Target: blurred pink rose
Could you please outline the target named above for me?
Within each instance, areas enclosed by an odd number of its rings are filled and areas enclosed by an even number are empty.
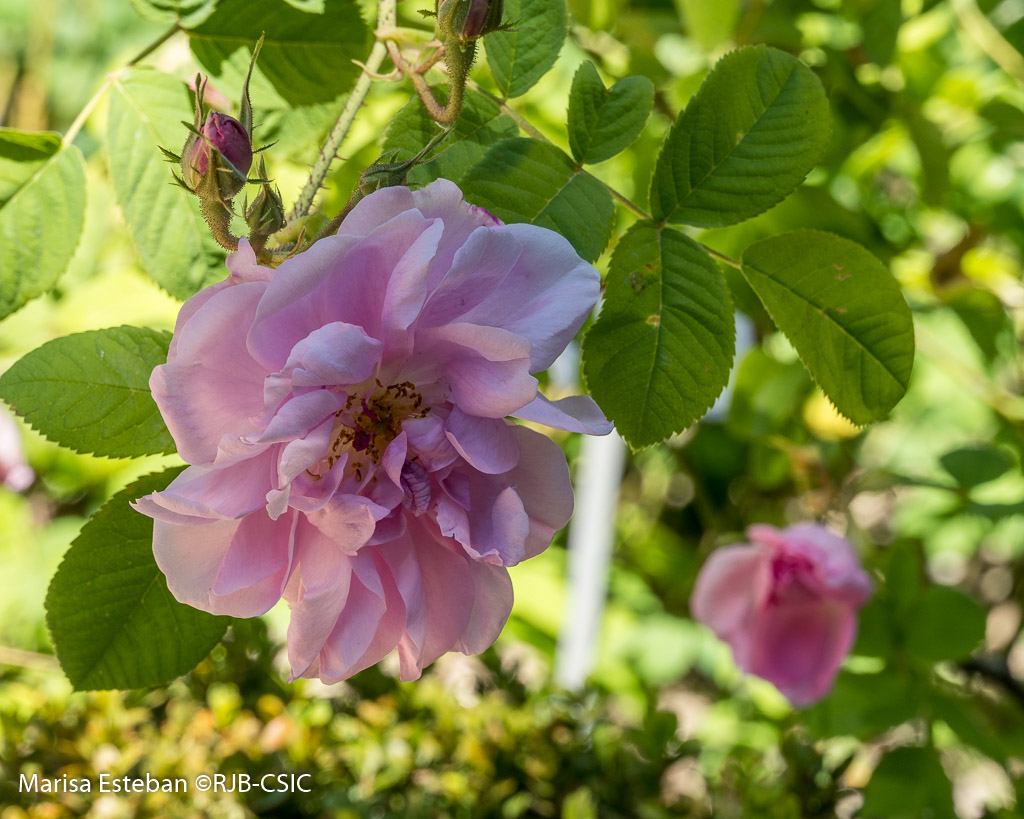
[[[454,184],[441,179],[420,191],[390,187],[362,199],[337,232],[274,269],[260,267],[246,242],[228,261],[231,277],[193,296],[180,313],[166,364],[154,369],[150,387],[188,468],[165,490],[138,500],[136,508],[155,519],[153,552],[178,600],[208,611],[246,618],[263,613],[283,596],[292,607],[287,647],[293,676],[318,676],[328,683],[346,678],[398,650],[402,679],[412,679],[448,649],[475,654],[494,642],[512,607],[512,589],[506,568],[539,553],[570,517],[573,501],[564,454],[548,437],[505,419],[510,415],[573,431],[605,434],[612,428],[592,400],[580,395],[552,403],[539,394],[533,373],[546,369],[576,333],[598,297],[599,276],[560,235],[538,227],[502,224],[484,211],[466,204]]]
[[[795,705],[803,707],[827,695],[843,660],[851,648],[857,631],[857,613],[871,595],[872,585],[850,543],[816,523],[802,523],[780,530],[768,525],[753,525],[746,530],[751,544],[727,546],[714,551],[700,571],[690,603],[694,618],[706,625],[731,646],[738,667],[771,682]]]
[[[0,410],[0,481],[12,491],[19,492],[28,488],[35,479],[35,473],[26,461],[19,427],[11,415],[4,410]]]

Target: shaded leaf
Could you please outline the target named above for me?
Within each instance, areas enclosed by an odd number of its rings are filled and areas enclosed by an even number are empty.
[[[599,181],[577,168],[571,159],[555,146],[528,138],[515,138],[505,140],[491,148],[482,160],[465,175],[462,186],[468,200],[486,209],[505,222],[525,222],[553,229],[567,238],[585,260],[595,261],[610,239],[615,207],[609,192]]]
[[[848,735],[870,740],[892,727],[919,715],[920,704],[911,677],[888,668],[876,674],[854,674],[844,670],[840,672],[830,694],[803,713],[804,721],[812,734],[818,737]]]
[[[1009,345],[1013,343],[1013,323],[1005,306],[997,296],[989,291],[971,288],[954,291],[945,295],[947,303],[967,328],[986,361],[991,364],[998,357],[1001,338]]]
[[[732,306],[722,272],[698,244],[676,230],[642,222],[632,228],[618,243],[609,271],[605,305],[584,341],[584,371],[590,392],[630,445],[636,449],[653,444],[689,426],[706,412],[727,383],[734,353],[734,323]]]
[[[656,164],[650,195],[654,219],[705,227],[719,227],[743,221],[780,202],[794,190],[823,155],[831,131],[829,106],[823,88],[813,72],[789,54],[762,45],[734,50],[718,62],[669,133]]]
[[[986,617],[983,607],[966,595],[952,588],[941,586],[931,586],[923,593],[920,600],[913,610],[907,632],[907,647],[913,654],[929,662],[966,659],[984,637]]]
[[[58,660],[76,690],[127,689],[163,684],[191,670],[221,639],[231,619],[214,616],[177,602],[167,588],[165,579],[156,564],[152,552],[153,520],[131,509],[128,502],[165,487],[181,470],[172,469],[142,478],[114,496],[86,524],[70,548],[50,584],[46,600],[47,618]]]
[[[753,440],[773,434],[792,422],[812,386],[803,368],[796,362],[780,362],[759,347],[755,347],[744,357],[737,370],[727,424],[731,433],[742,439]]]
[[[860,21],[864,34],[863,46],[867,56],[871,61],[883,66],[891,62],[895,52],[899,33],[902,23],[902,0],[868,0],[865,7],[860,14]]]
[[[886,753],[874,771],[864,791],[864,805],[860,815],[868,819],[919,819],[925,815],[934,819],[953,819],[956,815],[953,808],[952,787],[933,747],[901,747]]]
[[[462,111],[450,134],[429,156],[426,160],[411,171],[408,177],[410,183],[423,185],[442,177],[458,183],[469,169],[483,158],[488,148],[499,142],[517,136],[518,128],[514,120],[502,113],[498,105],[479,92],[467,89]],[[398,150],[397,160],[406,159],[416,155],[438,132],[438,127],[431,118],[418,98],[414,97],[396,115],[388,126],[381,147],[382,151]],[[432,91],[442,104],[447,100],[447,90],[437,85]]]
[[[189,28],[199,24],[212,13],[217,4],[217,0],[128,0],[138,14],[148,20],[163,23],[175,23],[184,28]]]
[[[940,459],[941,465],[957,482],[961,487],[969,488],[995,480],[1007,472],[1013,466],[1009,456],[1001,450],[991,446],[980,445],[972,447],[967,447],[946,453]]]
[[[741,270],[780,330],[790,339],[810,373],[839,411],[856,424],[865,424],[884,418],[906,392],[913,364],[914,336],[911,314],[896,281],[882,263],[861,246],[846,239],[818,231],[797,230],[756,243],[743,254]]]
[[[618,81],[610,88],[606,90],[594,64],[588,61],[583,63],[577,71],[571,89],[568,112],[568,129],[570,148],[575,159],[582,163],[597,163],[608,159],[625,149],[639,136],[647,121],[653,105],[654,91],[653,83],[645,77],[628,77]]]

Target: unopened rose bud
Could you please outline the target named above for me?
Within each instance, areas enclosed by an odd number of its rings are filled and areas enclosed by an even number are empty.
[[[218,156],[217,167],[220,172],[217,180],[220,192],[225,199],[229,199],[238,193],[244,186],[253,158],[251,139],[242,124],[234,118],[218,112],[212,112],[207,116],[198,133],[191,133],[182,152],[182,170],[185,183],[193,190],[197,190],[210,169],[210,154],[215,151]]]
[[[270,181],[267,177],[265,162],[261,159],[260,166],[260,177],[262,181],[258,195],[249,206],[245,214],[246,223],[250,229],[250,242],[255,246],[262,247],[268,237],[283,228],[286,222],[283,203],[279,191],[271,188]]]
[[[503,12],[503,0],[440,0],[437,10],[439,28],[445,37],[453,36],[463,41],[473,40],[500,29]]]

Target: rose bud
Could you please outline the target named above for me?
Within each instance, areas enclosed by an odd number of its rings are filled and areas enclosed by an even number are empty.
[[[224,199],[230,199],[244,187],[247,175],[253,160],[251,138],[241,123],[233,117],[217,112],[210,112],[199,131],[190,135],[182,151],[182,169],[184,181],[190,189],[197,190],[210,169],[210,156],[214,151],[217,156],[216,166],[224,171],[218,178],[220,192]]]
[[[269,236],[283,228],[286,222],[282,199],[279,191],[271,188],[270,181],[267,177],[265,162],[261,158],[259,171],[261,180],[259,193],[245,212],[246,222],[251,231],[250,243],[262,245]]]
[[[693,618],[711,628],[718,637],[730,645],[738,668],[772,682],[796,706],[805,706],[823,698],[831,688],[843,660],[852,647],[857,629],[857,613],[872,594],[872,584],[850,543],[817,523],[800,523],[782,530],[763,524],[748,527],[749,544],[728,545],[713,552],[699,572],[691,600]]]
[[[503,13],[503,0],[441,0],[437,12],[440,29],[446,37],[453,36],[465,41],[473,40],[499,29]]]

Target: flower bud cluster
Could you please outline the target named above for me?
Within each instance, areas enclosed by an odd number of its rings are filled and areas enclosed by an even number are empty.
[[[253,202],[244,208],[244,216],[250,231],[250,242],[258,251],[263,249],[269,236],[285,225],[284,209],[280,193],[271,187],[267,177],[265,163],[261,160],[258,179],[250,179],[248,175],[257,152],[252,142],[253,118],[248,88],[252,73],[262,42],[262,38],[257,42],[242,90],[239,119],[217,111],[207,111],[204,104],[205,80],[198,76],[196,80],[195,115],[192,123],[184,123],[190,131],[180,155],[164,150],[166,157],[180,166],[181,176],[174,175],[177,183],[201,200],[201,209],[217,241],[228,250],[238,249],[238,238],[232,235],[229,225],[233,214],[232,201],[250,181],[260,185],[260,190]]]

